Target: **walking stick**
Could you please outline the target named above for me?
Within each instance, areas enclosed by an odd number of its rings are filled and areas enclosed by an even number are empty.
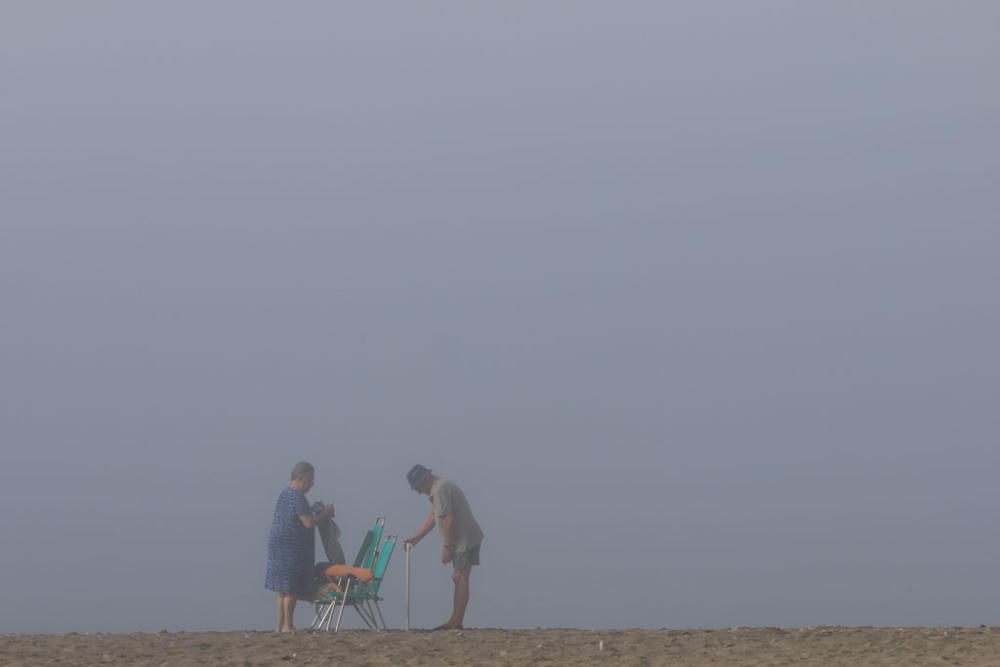
[[[407,542],[405,545],[405,627],[406,631],[410,631],[410,553],[413,547],[411,543]]]

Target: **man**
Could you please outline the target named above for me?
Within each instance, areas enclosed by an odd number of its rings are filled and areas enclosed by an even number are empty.
[[[407,479],[412,489],[420,494],[428,495],[432,506],[431,513],[413,536],[405,540],[406,544],[415,545],[433,529],[436,524],[443,541],[441,560],[443,564],[452,563],[453,567],[452,579],[454,584],[453,611],[447,622],[433,629],[462,629],[465,611],[469,600],[469,579],[472,566],[479,565],[480,546],[484,535],[471,510],[464,494],[454,482],[433,475],[430,469],[418,464],[412,467],[407,474]]]

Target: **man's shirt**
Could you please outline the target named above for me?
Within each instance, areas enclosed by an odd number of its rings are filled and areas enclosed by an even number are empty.
[[[448,515],[453,516],[452,527],[452,543],[451,547],[453,552],[459,552],[481,545],[484,535],[472,512],[464,493],[455,483],[439,477],[431,487],[429,498],[432,506],[436,524],[440,531],[442,518]]]

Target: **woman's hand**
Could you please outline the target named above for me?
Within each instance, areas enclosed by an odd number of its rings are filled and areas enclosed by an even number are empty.
[[[453,557],[452,552],[450,547],[444,546],[441,553],[441,560],[442,564],[445,564],[451,562]]]

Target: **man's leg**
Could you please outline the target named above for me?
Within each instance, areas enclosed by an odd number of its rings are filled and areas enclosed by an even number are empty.
[[[454,569],[452,576],[454,584],[453,609],[452,615],[446,625],[451,628],[459,628],[463,626],[464,615],[469,601],[470,593],[470,579],[471,567],[464,569]]]

